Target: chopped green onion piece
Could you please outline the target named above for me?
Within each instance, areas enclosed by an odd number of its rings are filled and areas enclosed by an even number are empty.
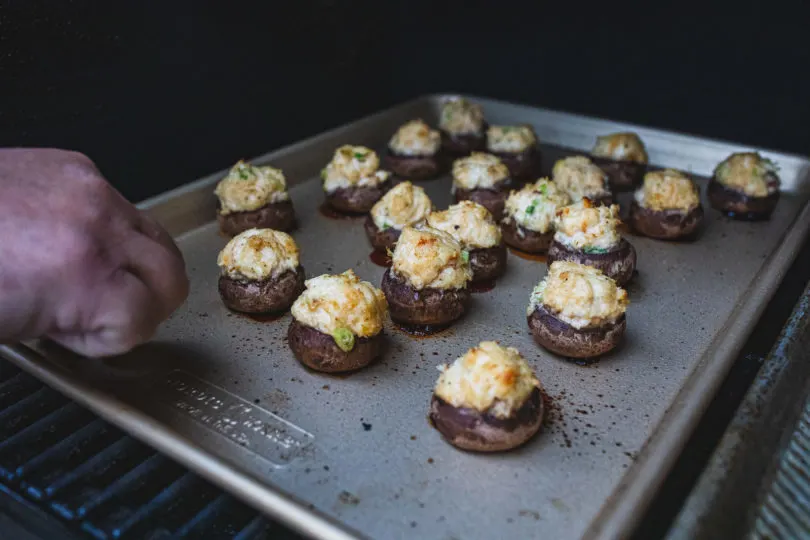
[[[367,154],[361,153],[355,153],[354,156],[355,159],[361,160],[361,161],[365,159],[366,155]]]
[[[387,222],[383,222],[382,229],[384,231],[391,227]]]
[[[588,254],[603,254],[608,252],[608,250],[603,248],[588,246],[583,249],[584,252]]]
[[[533,215],[533,212],[534,214],[536,208],[535,203],[533,203],[527,207],[525,213],[528,215]]]
[[[350,329],[342,327],[335,330],[332,335],[333,338],[340,349],[345,352],[349,352],[353,349],[355,342],[355,336]]]
[[[320,175],[321,179],[324,180],[326,179],[327,175],[327,169],[325,168],[321,170]]]
[[[469,253],[466,251],[462,251],[462,260],[466,263],[470,262],[469,261]]]
[[[538,189],[543,195],[547,195],[548,188],[547,184],[541,184]]]

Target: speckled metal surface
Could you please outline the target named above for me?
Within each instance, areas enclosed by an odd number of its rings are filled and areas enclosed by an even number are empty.
[[[284,341],[289,316],[262,322],[228,312],[217,297],[215,256],[227,240],[217,233],[211,190],[220,173],[150,202],[146,207],[176,235],[192,276],[192,295],[180,311],[163,327],[154,342],[116,361],[91,362],[39,347],[39,356],[20,347],[3,349],[14,361],[228,489],[307,534],[323,538],[490,538],[503,537],[608,538],[626,533],[662,478],[793,257],[810,224],[806,203],[808,163],[801,158],[767,153],[781,164],[786,192],[772,221],[759,223],[731,222],[710,209],[705,230],[696,242],[676,244],[629,236],[639,253],[639,275],[632,285],[626,344],[587,368],[567,362],[540,350],[529,337],[524,314],[530,290],[545,272],[545,263],[510,256],[508,272],[491,292],[475,295],[469,315],[452,328],[431,338],[415,339],[388,326],[388,350],[380,362],[344,378],[308,372],[294,360]],[[462,453],[444,443],[425,418],[438,363],[450,361],[484,338],[518,347],[534,365],[549,397],[550,413],[543,432],[524,448],[507,454],[486,456]],[[256,160],[282,167],[291,180],[291,194],[302,224],[295,234],[308,275],[354,269],[363,278],[379,284],[384,270],[371,262],[361,220],[332,220],[317,211],[323,198],[316,175],[337,145],[351,141],[381,149],[398,124],[417,115],[435,122],[439,98],[418,100]],[[597,134],[635,128],[646,141],[653,164],[681,168],[704,176],[736,146],[611,122],[483,100],[488,119],[494,123],[531,122],[543,142],[546,170],[568,149],[590,149]],[[439,208],[451,203],[447,176],[423,184]]]
[[[789,320],[744,399],[700,479],[671,527],[668,538],[672,540],[754,537],[759,538],[796,538],[810,536],[810,529],[806,528],[807,501],[810,497],[808,486],[807,433],[809,401],[805,401],[810,385],[810,286],[799,299]],[[792,518],[796,506],[803,506],[804,517]]]

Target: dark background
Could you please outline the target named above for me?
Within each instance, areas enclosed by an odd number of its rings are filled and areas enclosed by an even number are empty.
[[[426,92],[461,91],[806,154],[810,148],[810,49],[800,3],[726,9],[680,2],[672,7],[622,2],[426,2],[341,2],[326,0],[272,2],[0,0],[0,145],[60,146],[86,152],[130,199],[138,200],[228,166],[239,157],[251,157]]]

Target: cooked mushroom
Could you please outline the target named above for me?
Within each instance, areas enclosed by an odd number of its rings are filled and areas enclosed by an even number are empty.
[[[443,169],[444,161],[441,150],[441,136],[439,132],[430,128],[422,119],[416,119],[401,126],[388,143],[388,151],[385,160],[388,169],[400,177],[418,180],[426,180],[436,177]]]
[[[612,205],[612,195],[609,188],[607,175],[586,156],[571,156],[557,161],[553,167],[552,178],[559,188],[567,192],[573,203],[588,197],[593,204]]]
[[[295,212],[287,191],[285,177],[281,170],[267,166],[255,166],[240,160],[233,166],[228,175],[217,184],[215,191],[218,206],[217,217],[222,233],[232,236],[252,228],[269,228],[282,231],[289,231],[295,227]]]
[[[449,207],[447,210],[429,214],[427,218],[427,225],[447,233],[459,242],[464,250],[468,253],[470,266],[472,271],[471,282],[478,282],[496,279],[505,272],[507,260],[507,251],[501,237],[501,232],[489,211],[480,204],[470,201],[463,201]]]
[[[778,174],[778,166],[772,161],[755,152],[732,154],[717,166],[708,187],[708,196],[712,207],[735,219],[746,220],[763,220],[769,218],[777,204],[780,194],[780,180]]]
[[[686,175],[677,170],[667,169],[647,173],[644,178],[643,186],[636,191],[630,211],[630,223],[636,231],[648,237],[660,239],[676,239],[686,237],[695,233],[702,221],[704,214],[697,185]]]
[[[269,229],[249,229],[232,238],[219,254],[217,262],[221,272],[218,284],[219,293],[225,305],[231,309],[247,313],[268,313],[284,311],[288,309],[304,288],[304,271],[299,262],[299,250],[293,238],[286,233]]]
[[[449,366],[440,366],[441,374],[436,383],[430,406],[429,418],[432,424],[450,444],[464,450],[483,452],[503,451],[515,448],[525,443],[538,432],[542,424],[544,410],[540,384],[528,363],[514,347],[502,347],[495,341],[485,341],[469,350]]]
[[[293,319],[288,330],[288,342],[296,358],[304,365],[314,370],[325,372],[343,372],[356,370],[367,365],[383,351],[383,326],[387,307],[385,298],[381,291],[369,283],[361,280],[351,269],[339,275],[322,275],[306,281],[306,289],[294,303],[291,310]]]
[[[323,186],[328,204],[333,208],[341,212],[359,214],[368,212],[372,207],[391,187],[390,173],[379,169],[379,159],[376,153],[370,149],[362,146],[356,146],[344,145],[336,150],[332,160],[322,171]]]
[[[440,118],[440,127],[443,149],[451,156],[456,157],[465,156],[475,151],[484,150],[486,143],[486,124],[481,106],[461,98],[453,98],[444,103]]]
[[[459,243],[448,234],[428,227],[421,228],[405,227],[402,232],[392,255],[392,266],[385,272],[382,283],[382,289],[388,301],[391,317],[394,321],[410,325],[426,325],[437,326],[449,324],[463,315],[470,295],[467,285],[472,276],[468,256]]]
[[[528,184],[518,191],[512,191],[506,201],[502,229],[503,237],[506,243],[513,247],[529,253],[542,253],[546,252],[552,240],[554,233],[553,227],[554,219],[557,209],[570,203],[570,197],[554,183],[544,177],[533,184]]]
[[[625,290],[617,286],[616,282],[594,267],[567,261],[558,261],[551,264],[548,273],[532,292],[527,312],[527,320],[532,336],[539,345],[561,356],[575,358],[591,358],[599,356],[613,349],[620,343],[626,328],[625,312],[629,301]]]
[[[373,247],[380,250],[392,249],[404,227],[423,223],[433,209],[433,204],[423,189],[407,181],[398,184],[389,191],[373,206],[365,224],[365,231]]]
[[[637,134],[630,132],[614,133],[598,137],[591,153],[594,162],[608,175],[611,188],[615,191],[629,191],[635,189],[641,182],[648,163],[648,157],[645,146]]]
[[[514,126],[490,126],[487,131],[487,151],[501,159],[508,169],[511,177],[514,181],[521,184],[535,179],[539,173],[541,164],[541,156],[536,136],[531,126],[527,125],[518,125]]]
[[[505,201],[513,182],[509,175],[509,170],[498,157],[490,154],[475,152],[468,157],[459,159],[454,162],[452,169],[453,179],[452,190],[456,201],[469,200],[480,204],[489,210],[495,220],[499,222],[502,217]]]
[[[620,222],[618,205],[604,206],[594,206],[589,199],[582,199],[580,202],[558,209],[555,219],[555,234],[549,249],[547,260],[549,264],[559,260],[576,262],[597,268],[616,281],[620,286],[630,281],[636,266],[636,252],[633,246],[619,234],[618,229]]]

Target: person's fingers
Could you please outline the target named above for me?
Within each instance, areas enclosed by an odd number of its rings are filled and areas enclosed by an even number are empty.
[[[189,290],[189,284],[185,269],[185,265],[182,257],[176,249],[172,249],[144,234],[134,233],[120,246],[124,251],[127,269],[140,279],[152,292],[160,305],[160,309],[157,315],[162,320],[166,318],[185,301]]]
[[[160,301],[153,290],[132,273],[121,270],[106,283],[100,285],[97,291],[101,296],[95,309],[92,326],[87,330],[68,330],[49,333],[46,337],[79,354],[90,357],[101,357],[122,354],[151,338],[162,319],[156,313],[162,309]]]
[[[155,220],[143,212],[138,212],[138,215],[135,227],[138,231],[159,243],[172,252],[179,258],[183,259],[182,253],[168,232]]]

